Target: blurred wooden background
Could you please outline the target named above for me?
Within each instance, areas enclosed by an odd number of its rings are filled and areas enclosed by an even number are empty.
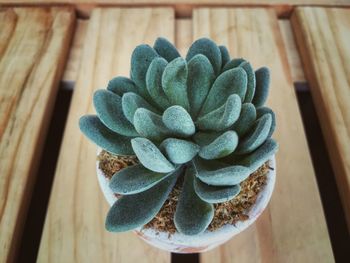
[[[49,0],[0,0],[0,262],[223,262],[348,262],[350,213],[350,0],[248,0],[177,0]],[[104,222],[108,207],[98,187],[95,172],[96,148],[83,137],[78,128],[78,117],[93,110],[91,99],[94,90],[105,87],[109,79],[117,75],[128,75],[132,50],[140,43],[152,44],[158,36],[163,36],[175,43],[183,56],[193,40],[205,36],[227,46],[234,57],[246,57],[255,67],[268,66],[272,73],[271,93],[268,104],[276,112],[278,126],[274,137],[281,143],[277,157],[277,184],[269,207],[254,225],[234,239],[216,249],[200,255],[172,255],[149,246],[130,233],[112,234],[105,231]]]

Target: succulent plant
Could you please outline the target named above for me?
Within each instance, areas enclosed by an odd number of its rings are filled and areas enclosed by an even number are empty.
[[[217,46],[211,39],[201,38],[194,42],[189,49],[186,59],[182,58],[174,46],[165,38],[158,38],[152,48],[148,45],[138,45],[132,53],[130,78],[116,77],[109,82],[106,89],[96,91],[93,100],[97,115],[88,115],[81,117],[79,125],[82,132],[96,144],[107,151],[116,155],[136,155],[140,163],[123,169],[114,174],[110,182],[110,187],[114,192],[122,195],[109,210],[106,220],[106,228],[110,231],[118,232],[131,230],[146,224],[158,213],[179,178],[183,176],[183,184],[174,219],[177,230],[186,235],[196,235],[206,230],[214,215],[214,204],[231,200],[240,192],[240,183],[267,161],[277,150],[277,144],[271,137],[275,127],[275,116],[273,111],[264,105],[268,95],[270,75],[266,66],[254,71],[250,63],[242,58],[231,59],[225,46]]]

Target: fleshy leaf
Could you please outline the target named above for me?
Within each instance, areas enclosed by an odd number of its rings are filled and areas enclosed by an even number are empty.
[[[242,106],[239,118],[238,119],[234,124],[232,128],[232,129],[236,131],[239,136],[240,137],[244,135],[252,126],[253,125],[255,120],[256,120],[256,109],[252,103],[244,103]]]
[[[160,148],[164,149],[167,156],[170,160],[172,162],[176,164],[182,164],[187,162],[193,159],[193,157],[197,154],[199,150],[199,146],[192,142],[184,140],[173,138],[169,138],[165,140],[161,144]]]
[[[146,191],[131,195],[125,195],[116,201],[110,209],[107,215],[105,226],[108,231],[115,232],[122,232],[135,229],[136,228],[144,225],[151,221],[159,211],[168,197],[169,194],[173,188],[179,175],[182,171],[178,169],[175,175],[170,176]]]
[[[236,94],[231,94],[228,98],[225,104],[213,111],[199,118],[196,122],[197,127],[202,130],[206,130],[221,131],[228,128],[234,124],[239,117],[241,109],[241,101],[240,97]]]
[[[190,46],[185,60],[190,61],[194,56],[198,54],[202,54],[206,56],[212,64],[214,71],[216,75],[220,73],[222,61],[221,57],[221,53],[219,47],[211,40],[207,38],[201,38],[197,40]]]
[[[130,143],[130,138],[125,136],[120,135],[112,131],[105,126],[96,115],[85,115],[80,118],[79,122],[79,126],[82,133],[97,145],[107,151],[114,154],[121,155],[133,155],[134,153]]]
[[[134,50],[131,57],[131,78],[135,83],[137,86],[140,95],[148,100],[149,96],[146,86],[146,73],[153,59],[159,56],[155,50],[151,47],[149,45],[143,44],[138,46],[137,46]]]
[[[201,200],[195,192],[194,187],[194,183],[195,173],[193,165],[192,165],[187,168],[182,189],[176,209],[174,220],[175,225],[177,230],[181,233],[185,235],[196,235],[204,232],[212,220],[214,215],[214,209],[213,205]]]
[[[243,159],[240,163],[245,166],[249,168],[252,172],[256,171],[259,167],[267,161],[275,154],[278,149],[278,145],[275,140],[271,139],[267,139],[266,142],[253,152],[243,157]]]
[[[128,92],[132,92],[136,93],[139,91],[138,90],[134,82],[130,79],[125,77],[119,77],[121,76],[117,77],[116,77],[109,81],[107,88],[107,90],[108,90],[122,97],[123,94]]]
[[[175,46],[166,39],[164,38],[160,37],[155,41],[154,48],[158,54],[168,61],[170,62],[171,61],[178,57],[180,57],[180,55]]]
[[[123,95],[122,100],[122,106],[123,112],[125,116],[129,121],[129,122],[133,123],[134,119],[134,115],[137,109],[140,108],[145,108],[153,112],[158,113],[157,109],[155,108],[140,96],[137,94],[132,92],[128,92]]]
[[[255,72],[256,82],[256,88],[254,96],[252,103],[257,107],[260,107],[264,105],[267,99],[269,91],[270,79],[270,73],[268,68],[264,67],[262,67]]]
[[[198,145],[203,146],[207,145],[214,141],[217,137],[218,137],[223,133],[217,132],[205,132],[199,131],[194,134],[193,139]]]
[[[174,170],[175,168],[166,158],[154,144],[150,140],[143,138],[138,137],[131,140],[131,144],[133,149],[141,164],[145,167],[153,171],[161,173],[168,173]]]
[[[223,68],[226,64],[227,63],[230,61],[230,55],[228,49],[224,46],[223,45],[219,46],[219,47],[221,55],[222,64],[221,65],[222,70]]]
[[[210,203],[220,203],[228,201],[232,199],[239,194],[241,188],[239,184],[231,186],[212,186],[204,183],[197,178],[195,178],[194,183],[194,187],[195,191],[200,198],[204,201]]]
[[[218,159],[226,156],[230,154],[236,149],[238,142],[238,137],[235,131],[227,131],[221,135],[208,145],[207,145],[201,148],[198,155],[204,159]]]
[[[126,195],[134,194],[145,191],[152,187],[169,176],[173,174],[173,172],[169,173],[158,173],[151,171],[147,169],[141,164],[130,166],[123,169],[114,174],[109,184],[110,189],[115,193]]]
[[[143,108],[138,108],[140,109],[137,109],[134,115],[134,125],[137,132],[142,136],[151,140],[157,141],[161,141],[171,135],[171,131],[163,124],[162,117],[148,110]]]
[[[254,70],[249,62],[246,61],[239,65],[246,71],[247,75],[247,81],[248,79],[247,85],[247,89],[244,101],[245,103],[250,102],[252,101],[255,93],[255,89],[256,83]]]
[[[261,107],[257,109],[257,118],[259,118],[265,114],[269,113],[270,115],[271,113],[272,121],[272,122],[270,130],[268,135],[267,138],[270,138],[273,134],[275,130],[276,126],[276,118],[275,114],[270,108],[266,107]]]
[[[224,72],[216,79],[211,89],[210,90],[208,95],[200,112],[200,117],[218,108],[224,104],[223,98],[226,98],[233,94],[238,94],[243,102],[245,95],[247,87],[247,74],[242,68],[238,67]]]
[[[246,61],[242,58],[236,58],[234,59],[233,59],[226,63],[223,68],[222,72],[232,69],[237,67],[244,62]]]
[[[133,137],[138,136],[138,134],[135,129],[132,125],[126,118],[123,113],[122,106],[122,101],[121,97],[110,91],[106,90],[99,90],[94,93],[93,101],[97,114],[99,118],[104,124],[106,126],[113,131],[125,136]]]
[[[245,154],[249,153],[253,151],[263,144],[264,142],[267,138],[271,127],[272,122],[272,118],[271,114],[265,114],[256,121],[255,121],[254,125],[248,133],[240,142],[235,153],[240,154]]]
[[[225,163],[219,161],[213,160],[204,160],[200,158],[196,158],[195,163],[197,174],[196,176],[203,182],[210,185],[219,186],[230,186],[238,184],[247,178],[250,174],[251,170],[245,166],[239,165],[233,165],[231,166]]]
[[[160,108],[164,109],[171,106],[171,105],[166,95],[163,90],[162,85],[162,77],[164,70],[168,64],[166,60],[162,58],[155,58],[150,65],[147,72],[146,77],[146,83],[147,89],[150,95],[153,100]]]
[[[162,83],[163,89],[167,97],[171,104],[175,105],[179,105],[183,107],[188,110],[189,108],[189,104],[187,92],[187,83],[186,85],[187,80],[188,70],[186,61],[183,58],[179,57],[170,62],[166,67],[163,73],[162,79]]]
[[[175,105],[170,107],[164,111],[162,118],[163,122],[167,128],[173,132],[175,134],[182,137],[188,137],[194,134],[195,132],[195,126],[189,114],[183,107]]]
[[[190,111],[191,115],[195,120],[205,99],[210,89],[215,78],[214,70],[210,62],[207,57],[201,54],[198,54],[191,59],[188,63],[188,70],[187,89],[190,107]]]

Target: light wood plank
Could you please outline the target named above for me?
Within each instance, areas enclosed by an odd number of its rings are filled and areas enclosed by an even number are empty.
[[[205,36],[211,38],[219,44],[227,45],[233,57],[246,57],[256,68],[267,65],[271,70],[272,75],[271,91],[268,103],[277,115],[277,128],[274,136],[280,144],[280,149],[276,156],[277,162],[277,178],[276,187],[271,201],[268,208],[251,228],[219,248],[201,255],[201,262],[328,262],[333,262],[334,260],[319,194],[296,99],[281,35],[275,13],[269,9],[196,9],[193,17],[194,39]]]
[[[299,53],[296,44],[292,29],[290,20],[288,19],[280,19],[279,21],[278,19],[280,29],[282,36],[283,42],[286,52],[289,65],[291,73],[292,81],[295,82],[306,82],[306,81],[301,61]]]
[[[99,4],[120,5],[165,5],[173,4],[182,5],[204,5],[208,6],[233,5],[237,5],[254,6],[258,5],[262,6],[275,5],[312,5],[345,6],[349,6],[350,4],[348,0],[248,0],[250,1],[242,0],[218,0],[216,1],[210,0],[147,0],[49,0],[49,4],[86,4],[84,5],[91,4],[95,5]],[[0,3],[15,4],[39,4],[48,3],[48,0],[0,0]]]
[[[104,227],[105,218],[108,210],[108,205],[101,192],[97,181],[95,168],[96,154],[96,147],[78,130],[78,120],[82,115],[93,112],[92,95],[96,89],[105,87],[112,77],[118,75],[129,76],[131,54],[136,45],[143,43],[153,44],[156,37],[163,36],[174,42],[174,13],[172,9],[165,8],[117,9],[95,9],[89,22],[82,56],[82,60],[68,118],[60,153],[39,252],[38,262],[166,262],[170,262],[170,254],[151,247],[139,239],[132,233],[115,234],[107,232]]]
[[[31,5],[45,5],[49,4],[54,5],[61,4],[66,4],[74,6],[77,11],[78,16],[86,18],[90,17],[90,15],[93,9],[99,6],[120,7],[143,7],[147,6],[149,7],[162,6],[171,7],[175,9],[177,16],[186,17],[190,17],[192,12],[193,8],[204,7],[202,6],[211,7],[273,7],[279,17],[289,17],[295,6],[331,6],[346,7],[350,6],[350,0],[214,0],[216,1],[210,0],[0,0],[0,4],[7,6],[20,5],[20,4]]]
[[[0,262],[12,262],[15,257],[19,242],[35,177],[36,169],[40,156],[57,90],[58,82],[61,76],[73,29],[75,17],[72,9],[42,9],[38,8],[32,9],[20,8],[3,10],[0,15],[0,164]]]
[[[328,148],[333,167],[346,216],[349,230],[350,230],[350,103],[350,9],[322,8],[298,8],[292,18],[292,22],[298,45],[300,49],[307,79],[310,84],[310,88]]]
[[[88,24],[88,20],[77,19],[76,27],[74,37],[71,46],[67,62],[62,79],[62,81],[71,82],[75,82],[77,79],[80,66],[82,51],[86,33]]]
[[[175,44],[182,57],[185,57],[189,46],[191,45],[192,41],[192,19],[176,19],[176,35]]]

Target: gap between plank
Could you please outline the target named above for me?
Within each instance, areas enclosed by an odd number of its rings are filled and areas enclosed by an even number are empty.
[[[346,262],[344,261],[348,256],[348,245],[350,242],[346,224],[344,211],[343,211],[335,179],[335,177],[322,133],[319,120],[315,110],[315,106],[310,93],[307,83],[299,83],[294,85],[297,91],[297,97],[300,111],[302,116],[303,124],[316,176],[318,186],[325,215],[329,234],[334,255],[336,262]]]
[[[46,213],[57,161],[69,107],[72,94],[72,90],[63,89],[61,84],[58,92],[47,134],[38,171],[36,177],[36,182],[33,188],[33,192],[30,203],[22,237],[18,257],[18,262],[36,262],[36,259],[38,251]]]

